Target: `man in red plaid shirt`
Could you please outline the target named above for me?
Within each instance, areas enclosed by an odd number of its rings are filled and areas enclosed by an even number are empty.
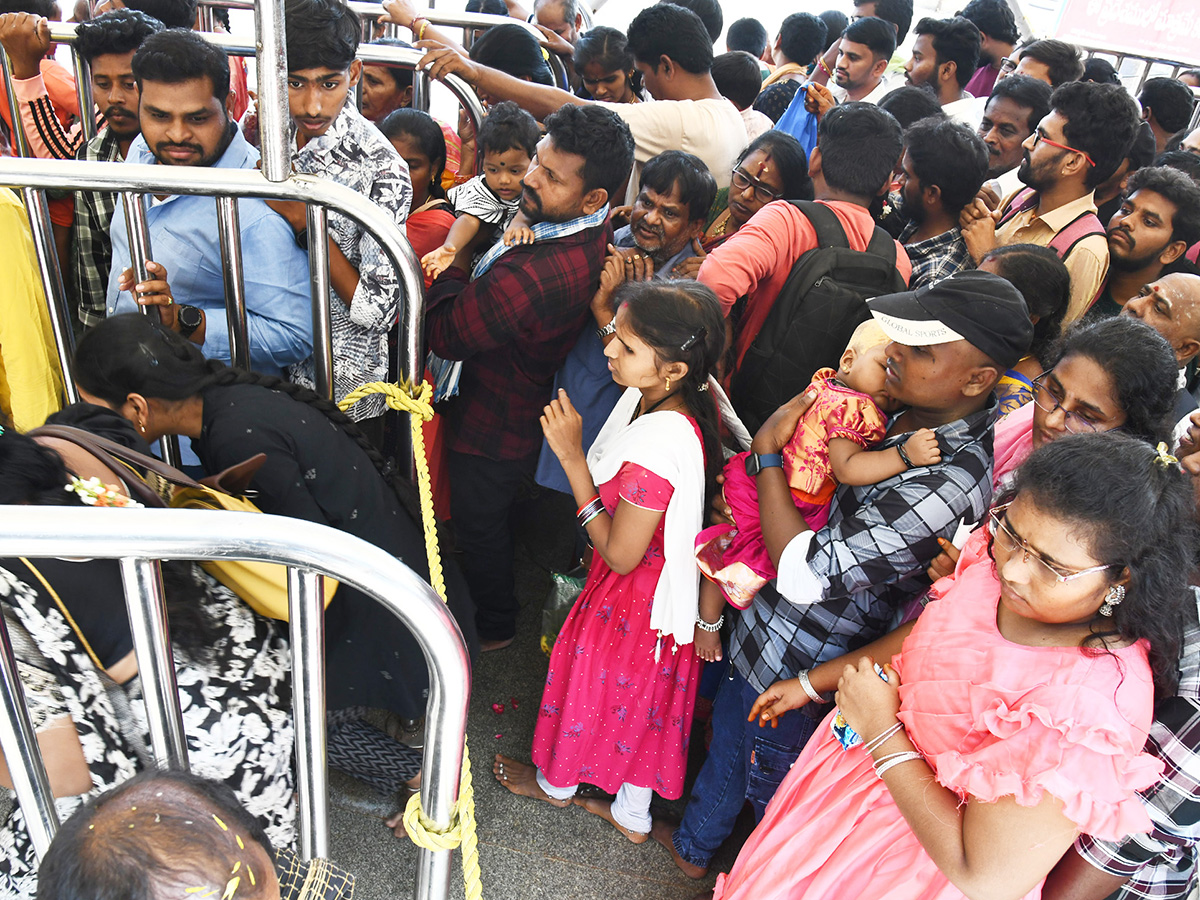
[[[635,146],[627,124],[601,106],[566,106],[546,118],[544,136],[524,180],[520,209],[532,224],[533,242],[507,247],[500,241],[478,262],[469,280],[464,270],[451,266],[430,289],[426,317],[428,348],[443,359],[463,361],[458,397],[449,404],[449,475],[451,483],[451,511],[464,571],[477,609],[476,619],[482,650],[499,649],[513,642],[519,606],[514,595],[513,546],[508,516],[521,481],[534,470],[542,438],[538,418],[550,395],[553,378],[591,318],[589,308],[613,233],[608,217],[609,198],[617,194],[631,171]]]

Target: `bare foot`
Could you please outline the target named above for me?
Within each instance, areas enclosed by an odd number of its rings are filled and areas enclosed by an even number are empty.
[[[511,637],[506,639],[493,639],[495,640],[484,639],[480,641],[480,648],[481,652],[490,652],[506,648],[514,642],[515,638]]]
[[[613,818],[611,810],[612,802],[605,798],[590,797],[586,798],[575,798],[575,804],[582,807],[591,813],[604,819],[614,826],[617,830],[635,844],[642,844],[648,840],[649,834],[632,831],[621,825]]]
[[[501,754],[496,754],[493,770],[496,780],[514,794],[544,801],[557,808],[565,808],[571,805],[572,800],[557,800],[548,796],[536,780],[536,770],[534,766],[518,762]]]
[[[703,867],[693,864],[682,858],[675,846],[673,840],[674,826],[663,820],[657,819],[653,821],[650,835],[656,841],[667,849],[678,868],[688,877],[692,879],[702,879],[707,873],[707,867]]]
[[[402,809],[392,816],[385,820],[385,825],[392,830],[395,837],[405,839],[409,838],[408,832],[403,823],[404,809]]]

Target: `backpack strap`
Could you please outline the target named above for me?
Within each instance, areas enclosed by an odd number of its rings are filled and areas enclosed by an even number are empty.
[[[841,224],[835,212],[824,204],[813,201],[795,200],[790,202],[809,220],[815,230],[818,248],[834,247],[850,249],[849,241]]]
[[[1031,188],[1025,188],[1012,199],[1008,209],[998,222],[998,226],[1002,226],[1018,214],[1036,207],[1038,199],[1036,191]]]
[[[1048,246],[1056,252],[1061,260],[1065,260],[1077,244],[1084,239],[1095,234],[1105,235],[1105,230],[1097,215],[1091,212],[1084,212],[1058,232],[1050,242]]]
[[[896,250],[897,246],[895,241],[890,234],[876,224],[874,232],[865,251],[879,257],[895,267],[897,259]]]

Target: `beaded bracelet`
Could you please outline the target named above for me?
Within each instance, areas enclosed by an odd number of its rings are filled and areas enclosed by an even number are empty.
[[[903,724],[898,721],[895,724],[873,739],[864,744],[864,750],[868,753],[872,753],[881,746],[889,739],[904,728]]]
[[[797,678],[802,688],[809,698],[814,702],[823,704],[829,702],[817,692],[811,683],[809,676],[809,670],[802,670],[798,673]]]
[[[894,767],[905,762],[925,759],[920,752],[914,751],[907,751],[888,755],[877,761],[873,766],[876,773],[881,779],[888,770]]]

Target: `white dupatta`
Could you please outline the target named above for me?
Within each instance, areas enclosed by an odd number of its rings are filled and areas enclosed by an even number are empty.
[[[670,634],[678,646],[692,643],[698,607],[699,573],[694,552],[694,541],[703,524],[705,475],[703,447],[689,419],[683,414],[672,411],[652,412],[630,421],[642,396],[637,388],[629,388],[623,394],[589,451],[587,460],[595,485],[603,484],[615,477],[622,464],[629,462],[643,467],[671,483],[673,490],[664,518],[664,565],[655,589],[650,625],[660,635]]]

